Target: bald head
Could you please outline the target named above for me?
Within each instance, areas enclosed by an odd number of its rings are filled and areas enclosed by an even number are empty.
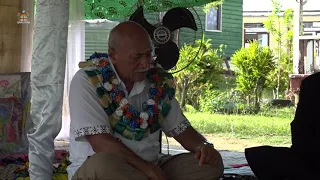
[[[119,24],[114,28],[111,31],[109,35],[108,47],[111,48],[116,49],[122,46],[122,45],[126,45],[139,42],[140,41],[147,40],[151,42],[150,37],[148,33],[142,26],[135,22],[131,21],[126,21]]]
[[[108,45],[109,47],[108,53],[109,57],[122,81],[124,81],[127,87],[126,82],[130,82],[141,81],[145,79],[147,70],[149,69],[152,58],[152,50],[151,41],[149,35],[145,29],[137,23],[131,21],[127,21],[119,24],[110,32]]]

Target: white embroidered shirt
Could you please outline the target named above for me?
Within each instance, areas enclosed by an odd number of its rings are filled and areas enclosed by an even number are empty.
[[[149,135],[140,141],[129,140],[123,137],[119,134],[113,131],[109,122],[108,117],[101,106],[100,101],[96,92],[96,88],[91,85],[85,72],[86,69],[80,69],[73,78],[71,82],[69,96],[69,103],[71,120],[70,129],[70,157],[71,165],[69,165],[67,169],[69,178],[71,180],[71,178],[77,170],[87,158],[95,153],[86,138],[87,135],[91,135],[107,133],[118,139],[139,156],[144,159],[150,162],[156,161],[158,157],[160,145],[159,140],[159,131],[156,132]],[[173,137],[183,132],[190,124],[189,122],[183,114],[177,100],[174,98],[171,102],[171,109],[166,118],[164,123],[161,125],[161,129],[168,137]],[[131,92],[128,94],[124,87],[124,85],[117,75],[119,82],[121,82],[123,89],[130,104],[136,109],[141,112],[142,110],[142,104],[148,100],[148,94],[149,84],[144,81],[135,83]]]

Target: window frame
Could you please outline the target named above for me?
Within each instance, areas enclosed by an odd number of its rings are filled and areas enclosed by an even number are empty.
[[[220,6],[219,4],[217,8],[218,12],[218,17],[219,15],[218,20],[218,29],[216,30],[211,30],[207,28],[207,14],[209,13],[205,13],[205,31],[208,32],[222,32],[222,14],[223,16],[222,9],[222,4],[220,4]],[[210,11],[212,8],[209,10]]]
[[[255,34],[258,39],[258,35],[261,34],[267,34],[268,36],[267,44],[269,44],[266,46],[270,47],[270,33],[266,32],[246,32],[244,29],[244,37],[243,42],[243,46],[244,48],[247,42],[246,39],[246,35],[251,34]]]

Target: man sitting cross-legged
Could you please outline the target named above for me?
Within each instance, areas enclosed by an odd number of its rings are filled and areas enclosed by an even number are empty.
[[[177,101],[174,97],[174,81],[171,75],[157,69],[150,69],[152,54],[151,40],[148,34],[139,24],[129,21],[118,24],[110,33],[108,54],[95,54],[91,63],[97,64],[96,68],[88,67],[79,70],[73,78],[70,87],[69,101],[71,118],[70,131],[70,159],[71,163],[68,167],[69,180],[74,179],[93,179],[126,180],[131,179],[144,180],[148,179],[157,180],[191,180],[195,179],[208,180],[218,180],[223,174],[223,164],[221,156],[214,146],[195,130],[183,114]],[[191,152],[173,156],[168,155],[164,156],[159,155],[159,129],[167,135],[176,139],[184,148]]]

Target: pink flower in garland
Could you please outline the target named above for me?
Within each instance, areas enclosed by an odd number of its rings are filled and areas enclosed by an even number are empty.
[[[143,119],[139,117],[138,119],[137,117],[137,121],[140,126],[143,122]]]
[[[156,86],[157,90],[157,95],[156,96],[161,98],[163,91],[163,89],[162,88],[158,86],[157,88]]]
[[[126,104],[120,108],[124,111],[128,109],[129,105],[130,104]]]
[[[151,119],[150,117],[147,121],[149,125],[152,125],[153,121],[152,117]]]
[[[126,111],[125,116],[127,119],[131,119],[133,115],[133,113],[129,111]]]
[[[159,83],[157,82],[160,82],[161,78],[160,78],[159,74],[155,74],[153,77],[153,80],[154,78],[155,82]]]

